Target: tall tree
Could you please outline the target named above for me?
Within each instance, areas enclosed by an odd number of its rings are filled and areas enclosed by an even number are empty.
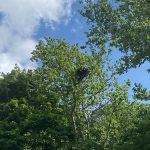
[[[102,43],[99,47],[101,51],[93,49],[92,48],[82,51],[78,45],[71,45],[63,40],[50,38],[46,38],[38,43],[32,54],[32,61],[38,61],[41,65],[33,71],[24,71],[22,80],[20,80],[20,74],[22,77],[22,71],[14,70],[11,73],[4,76],[5,82],[10,84],[11,82],[17,90],[24,85],[25,89],[21,88],[22,93],[20,97],[20,92],[16,92],[12,99],[11,93],[8,100],[0,104],[0,148],[5,150],[13,148],[18,149],[65,149],[102,149],[106,150],[115,149],[124,140],[122,138],[127,131],[135,127],[135,123],[137,119],[140,105],[134,101],[129,101],[128,92],[128,88],[131,82],[127,81],[124,84],[120,85],[115,77],[115,72],[113,66],[111,66],[109,56],[111,53],[106,51],[106,45]],[[24,91],[27,91],[27,97],[24,98]],[[14,71],[15,75],[11,74]],[[19,99],[13,98],[18,97]]]
[[[58,98],[58,104],[63,107],[63,112],[68,119],[73,129],[74,137],[74,148],[78,148],[83,149],[87,148],[108,149],[113,147],[119,141],[119,137],[127,130],[133,126],[133,122],[136,117],[136,108],[134,104],[130,104],[127,94],[128,94],[127,90],[129,85],[130,85],[128,81],[124,85],[120,86],[115,78],[114,72],[112,67],[109,62],[109,51],[107,54],[105,45],[101,45],[101,51],[98,51],[91,49],[85,51],[81,51],[77,45],[70,45],[63,40],[48,38],[44,40],[39,42],[32,54],[33,54],[32,59],[41,62],[41,67],[37,68],[35,72],[39,76],[38,83],[41,83],[41,87],[44,87],[44,91],[51,91],[57,94]],[[133,109],[133,114],[129,113]]]

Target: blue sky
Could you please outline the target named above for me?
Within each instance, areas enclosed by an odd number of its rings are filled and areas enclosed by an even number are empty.
[[[45,36],[51,36],[55,38],[61,38],[65,39],[72,44],[75,43],[84,44],[86,39],[84,32],[88,30],[88,26],[87,26],[85,18],[79,15],[78,11],[79,7],[77,0],[18,0],[0,0],[0,36],[1,34],[0,41],[0,72],[9,72],[14,66],[16,64],[23,68],[33,68],[36,66],[28,59],[31,57],[31,53],[39,39],[41,39]],[[121,82],[128,78],[132,80],[132,82],[140,82],[146,87],[150,89],[150,75],[145,71],[150,65],[149,63],[146,63],[137,69],[132,69],[127,73],[123,75],[119,76],[120,83]],[[113,59],[117,59],[120,55],[118,51],[114,49]]]
[[[61,23],[55,23],[53,27],[51,28],[48,26],[42,21],[40,26],[39,26],[37,34],[33,37],[37,39],[37,40],[42,37],[43,38],[45,36],[51,36],[55,38],[60,38],[64,39],[70,43],[72,44],[77,43],[81,44],[85,43],[86,37],[84,33],[86,31],[88,31],[88,27],[86,21],[86,19],[81,16],[78,12],[80,6],[78,2],[74,2],[72,6],[72,12],[69,19],[66,23],[62,21]]]

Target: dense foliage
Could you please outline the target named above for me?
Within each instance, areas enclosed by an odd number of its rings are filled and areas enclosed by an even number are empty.
[[[123,85],[119,85],[112,67],[109,63],[109,53],[106,52],[106,46],[102,47],[101,52],[94,50],[81,51],[77,45],[70,45],[62,40],[47,38],[44,40],[39,42],[32,54],[32,60],[38,61],[41,65],[33,71],[29,70],[21,70],[16,66],[10,73],[2,74],[0,85],[1,93],[2,93],[0,107],[0,148],[5,150],[10,149],[41,149],[45,150],[52,149],[110,149],[117,149],[121,143],[125,142],[124,137],[127,133],[127,131],[133,130],[136,126],[137,122],[144,116],[139,114],[143,111],[140,103],[136,102],[136,98],[130,101],[128,95],[128,89],[130,85],[130,81],[126,81]]]
[[[40,41],[33,52],[31,60],[38,63],[38,67],[33,70],[22,70],[16,65],[11,72],[6,74],[2,73],[0,77],[0,149],[5,150],[127,150],[150,150],[150,145],[149,141],[150,137],[150,105],[141,102],[140,100],[150,100],[150,94],[140,83],[135,85],[131,93],[131,82],[128,80],[121,84],[117,81],[117,75],[131,68],[150,60],[149,45],[150,47],[149,38],[149,3],[145,0],[124,0],[115,0],[114,2],[106,0],[89,0],[83,3],[82,15],[86,17],[91,26],[91,30],[87,33],[88,37],[88,46],[83,49],[77,44],[72,46],[64,40],[49,38]],[[118,71],[111,61],[111,52],[115,46],[125,53],[124,57],[117,63]]]

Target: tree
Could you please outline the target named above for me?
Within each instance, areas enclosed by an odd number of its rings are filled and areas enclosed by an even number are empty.
[[[90,30],[87,34],[88,39],[88,43],[97,45],[98,47],[101,43],[105,42],[109,43],[109,46],[118,48],[120,51],[124,53],[124,56],[120,59],[120,63],[118,71],[120,73],[122,73],[126,71],[130,68],[136,67],[141,65],[142,64],[146,61],[150,62],[150,49],[149,51],[150,43],[150,17],[149,13],[150,5],[149,1],[145,0],[128,0],[124,1],[120,0],[111,0],[113,1],[105,0],[99,0],[95,1],[89,0],[83,3],[83,9],[81,10],[81,14],[85,17],[87,18],[88,22],[90,25]]]
[[[27,70],[22,70],[16,66],[11,72],[12,73],[3,74],[3,79],[2,77],[1,83],[7,83],[6,86],[9,89],[7,95],[1,95],[2,94],[7,92],[2,89],[3,84],[1,84],[1,89],[0,93],[1,97],[0,110],[0,149],[8,150],[13,148],[17,150],[28,149],[39,149],[37,148],[46,149],[56,149],[60,147],[66,149],[68,146],[68,141],[73,141],[73,135],[71,127],[69,125],[67,118],[63,115],[62,110],[62,106],[58,106],[58,99],[57,95],[52,91],[46,91],[44,88],[44,83],[42,86],[41,83],[42,82],[39,78],[39,74],[34,72],[30,70],[26,71]]]
[[[52,95],[47,102],[43,102],[40,106],[41,107],[36,107],[36,105],[32,105],[28,103],[29,102],[25,99],[16,100],[18,99],[12,99],[6,103],[0,103],[0,109],[1,107],[0,114],[0,149],[6,150],[13,149],[17,150],[28,149],[43,149],[41,150],[47,149],[45,150],[56,149],[61,148],[68,149],[71,144],[69,145],[68,146],[69,141],[73,141],[74,138],[71,127],[69,125],[67,118],[63,115],[62,110],[60,107],[52,107],[51,103]],[[41,101],[43,100],[42,98]]]
[[[127,150],[125,149],[134,150],[149,150],[150,148],[149,140],[150,136],[150,105],[148,104],[149,105],[143,104],[142,103],[140,108],[138,120],[136,120],[136,124],[135,127],[129,130],[124,134],[122,138],[123,138],[122,142],[120,143],[119,144],[117,148],[116,149],[120,150],[118,149]]]
[[[17,99],[13,99],[8,102],[2,103],[1,101],[0,106],[0,142],[0,149],[9,150],[7,149],[12,149],[21,150],[23,146],[24,140],[24,139],[20,132],[20,126],[22,122],[26,119],[30,112],[29,110],[30,110],[28,105],[25,99],[20,100],[18,101]]]
[[[14,98],[0,103],[0,132],[0,148],[5,150],[13,148],[18,149],[63,149],[82,149],[102,149],[106,150],[115,149],[124,140],[122,138],[127,131],[135,127],[135,123],[137,119],[140,105],[134,101],[130,102],[128,96],[128,87],[130,87],[130,81],[127,81],[120,86],[115,76],[115,72],[113,66],[111,66],[109,57],[111,53],[106,51],[106,44],[101,45],[101,51],[90,48],[83,51],[82,52],[78,45],[71,45],[63,40],[50,38],[46,38],[38,43],[32,54],[32,61],[38,61],[42,65],[38,67],[33,71],[26,71],[23,79],[24,81],[19,80],[19,84],[15,84],[18,80],[22,71],[16,72],[18,76],[14,75],[16,80],[12,80],[9,73],[1,80],[11,84],[10,80],[15,85],[16,89],[25,83],[25,91],[27,91],[27,97],[18,99]],[[22,97],[19,92],[16,92],[14,97]]]
[[[14,69],[9,73],[5,74],[3,72],[0,81],[0,102],[5,102],[13,98],[18,98],[16,99],[25,98],[29,99],[28,98],[28,92],[30,85],[31,82],[32,84],[32,79],[29,77],[32,75],[32,71],[31,70],[25,71],[27,70],[22,70],[16,65]]]
[[[53,91],[58,97],[58,104],[62,106],[63,112],[68,119],[71,126],[73,130],[74,140],[72,148],[81,149],[91,148],[92,149],[109,149],[114,147],[123,133],[129,128],[133,127],[137,112],[137,107],[129,102],[127,94],[129,93],[127,91],[129,84],[128,80],[125,85],[120,86],[115,78],[112,65],[111,67],[109,61],[109,51],[107,54],[105,45],[101,45],[101,51],[98,51],[91,49],[85,51],[81,51],[77,45],[70,45],[63,40],[48,38],[44,40],[39,42],[32,54],[32,60],[39,61],[42,66],[37,68],[35,71],[39,77],[38,79],[41,87],[44,87],[44,91]],[[85,70],[87,72],[82,74],[80,80],[76,73],[81,73]],[[88,73],[87,71],[85,68],[88,68]],[[133,110],[131,115],[131,110]]]

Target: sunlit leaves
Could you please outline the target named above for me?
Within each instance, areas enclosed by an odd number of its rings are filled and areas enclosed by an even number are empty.
[[[98,0],[96,1],[90,1],[83,3],[83,9],[81,10],[81,14],[85,17],[86,17],[89,23],[90,27],[90,29],[88,33],[87,31],[88,42],[89,44],[93,44],[97,46],[98,46],[104,42],[110,42],[110,46],[115,46],[113,47],[119,48],[120,51],[124,53],[124,57],[122,57],[120,66],[119,67],[119,73],[121,73],[125,72],[130,68],[137,67],[137,66],[142,64],[146,61],[150,61],[150,55],[149,50],[150,44],[149,40],[148,35],[150,35],[150,17],[149,13],[150,5],[148,1],[144,0],[138,0],[140,1],[132,0],[127,1],[115,0],[111,1],[105,0]]]

